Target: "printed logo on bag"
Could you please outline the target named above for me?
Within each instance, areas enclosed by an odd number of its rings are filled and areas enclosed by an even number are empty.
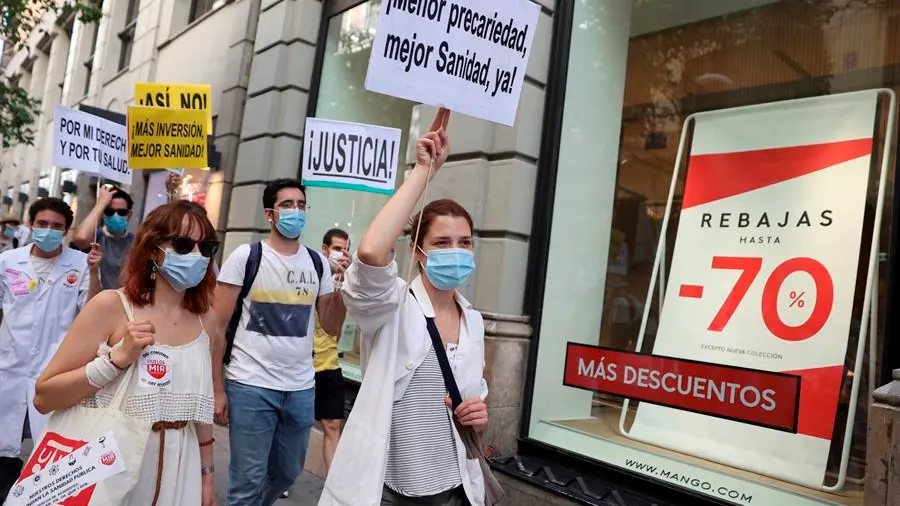
[[[70,270],[66,272],[65,279],[65,286],[69,287],[73,287],[77,285],[78,279],[78,274],[79,274],[77,270]]]
[[[23,483],[29,478],[51,466],[49,473],[58,475],[63,470],[55,463],[65,458],[69,465],[73,465],[76,461],[75,452],[86,445],[87,441],[68,439],[57,433],[47,432],[34,450],[25,466],[13,494],[14,497],[21,497],[25,490]],[[73,497],[68,498],[61,502],[61,506],[88,506],[91,500],[95,486],[90,486]],[[52,470],[57,469],[55,474]]]
[[[35,452],[39,457],[33,456],[25,470],[24,475],[17,485],[22,487],[18,495],[8,497],[7,506],[87,506],[91,504],[93,494],[96,486],[108,478],[125,472],[124,459],[111,431],[100,438],[108,443],[109,447],[96,440],[86,445],[82,442],[68,440],[49,430]],[[42,469],[39,464],[31,465],[35,458],[48,458],[59,459],[66,456],[67,467],[52,463]],[[94,423],[88,422],[90,427],[62,429],[66,431],[71,430],[81,433],[86,430],[94,430]],[[84,448],[98,449],[89,459],[85,454]],[[99,492],[98,499],[106,499],[107,492]],[[106,450],[99,451],[99,446],[104,446]],[[72,425],[71,420],[61,423]]]
[[[168,387],[171,383],[171,376],[170,357],[162,348],[152,346],[145,349],[139,360],[139,376],[140,386],[146,388],[163,388]]]
[[[115,452],[110,451],[103,454],[100,459],[101,463],[107,466],[113,465],[116,461],[116,456]]]

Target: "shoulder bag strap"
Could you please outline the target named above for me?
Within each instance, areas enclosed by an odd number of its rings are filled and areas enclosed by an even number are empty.
[[[137,367],[132,363],[122,375],[121,380],[109,405],[109,408],[122,411],[124,406],[126,393],[129,385]],[[127,318],[129,322],[134,321],[134,312],[133,305],[129,302],[124,294],[121,290],[115,290],[120,298]]]
[[[463,401],[462,397],[455,380],[444,345],[433,318],[425,316],[426,324],[440,367],[445,385],[452,402],[454,411]],[[410,289],[410,294],[418,301],[414,293]]]

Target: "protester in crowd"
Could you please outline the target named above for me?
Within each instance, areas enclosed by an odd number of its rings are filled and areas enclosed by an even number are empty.
[[[0,326],[0,498],[5,497],[4,491],[17,480],[21,463],[19,457],[22,440],[40,434],[47,419],[35,410],[32,403],[35,393],[35,382],[87,300],[100,291],[96,273],[101,259],[99,249],[94,248],[90,255],[61,246],[63,238],[73,221],[73,213],[64,201],[54,198],[43,198],[35,202],[29,210],[33,241],[30,248],[11,249],[0,254],[0,303],[2,307],[2,322]]]
[[[484,335],[482,316],[456,291],[474,270],[472,218],[455,200],[440,200],[429,203],[421,212],[421,227],[418,215],[410,221],[413,232],[411,256],[420,273],[410,285],[399,277],[393,249],[430,178],[440,169],[450,151],[446,127],[449,111],[440,109],[429,132],[416,143],[416,167],[366,231],[346,275],[342,291],[350,316],[357,322],[362,334],[363,382],[347,422],[319,503],[320,506],[393,505],[484,505],[484,480],[478,459],[468,459],[461,432],[473,430],[483,431],[488,422],[486,403],[487,387],[483,379]],[[452,411],[439,360],[447,357],[464,402]],[[433,325],[438,347],[433,346],[429,326]]]
[[[121,286],[120,276],[135,238],[128,230],[128,221],[132,214],[133,204],[132,198],[127,192],[110,185],[104,185],[101,189],[95,206],[75,230],[72,242],[77,248],[87,249],[92,241],[98,243],[104,252],[100,270],[101,285],[102,289],[115,289]],[[98,225],[102,217],[102,225]]]
[[[17,215],[13,213],[5,213],[0,219],[0,229],[3,229],[0,233],[0,253],[10,249],[14,249],[20,247],[20,242],[17,236],[19,226],[21,225],[21,221]]]
[[[316,319],[314,343],[315,393],[315,419],[321,424],[323,432],[323,457],[326,473],[330,467],[339,439],[344,413],[345,392],[343,376],[339,362],[338,343],[340,332],[333,335],[325,331]],[[343,281],[344,267],[349,261],[349,235],[341,229],[335,228],[326,232],[323,239],[322,250],[332,269],[335,288],[339,289]]]
[[[31,228],[30,223],[20,223],[16,230],[16,239],[18,239],[20,245],[25,245],[29,243]]]
[[[216,382],[216,414],[218,423],[228,424],[231,448],[230,479],[227,502],[229,506],[269,506],[290,487],[302,471],[311,427],[314,423],[314,371],[312,358],[315,310],[325,331],[334,335],[339,334],[346,312],[340,295],[334,292],[331,270],[322,254],[301,244],[299,239],[304,227],[307,204],[304,187],[295,179],[280,179],[269,184],[263,192],[263,213],[271,225],[271,236],[262,243],[239,246],[227,259],[221,269],[214,307],[221,318],[233,317],[228,332],[223,325],[217,337],[214,371]]]
[[[34,405],[43,413],[65,409],[79,403],[89,407],[107,407],[118,389],[123,372],[130,367],[140,367],[126,387],[125,413],[152,425],[153,430],[139,473],[138,484],[126,506],[215,505],[212,428],[214,409],[209,330],[217,327],[214,312],[210,308],[216,283],[210,261],[218,249],[217,235],[202,206],[186,201],[178,201],[157,208],[147,216],[137,233],[133,249],[126,262],[122,290],[105,290],[89,303],[75,321],[52,360],[38,381]],[[141,374],[146,367],[145,360],[161,361],[167,380]]]

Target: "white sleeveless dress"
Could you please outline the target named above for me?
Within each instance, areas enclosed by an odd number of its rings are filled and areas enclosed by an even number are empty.
[[[194,424],[213,424],[214,409],[210,340],[201,322],[201,332],[195,340],[182,346],[155,345],[145,348],[133,367],[140,367],[127,387],[124,411],[129,415],[146,422],[189,422],[184,428],[165,431],[165,436],[158,506],[193,506],[201,504],[202,496],[201,463],[199,443]],[[160,432],[155,431],[151,434],[140,471],[140,480],[130,500],[121,506],[151,506],[156,490],[160,452]],[[121,382],[121,376],[96,394],[81,402],[88,407],[107,407]],[[97,353],[108,353],[110,347],[104,342]],[[126,306],[126,311],[131,321],[132,309]]]

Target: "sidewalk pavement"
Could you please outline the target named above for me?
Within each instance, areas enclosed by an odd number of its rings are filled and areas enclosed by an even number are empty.
[[[225,499],[227,494],[229,461],[229,441],[227,429],[216,426],[214,434],[215,439],[214,462],[216,470],[215,478],[217,502],[217,506],[227,506]],[[317,506],[324,483],[322,479],[308,472],[304,472],[298,479],[292,487],[288,498],[278,500],[274,506]]]

